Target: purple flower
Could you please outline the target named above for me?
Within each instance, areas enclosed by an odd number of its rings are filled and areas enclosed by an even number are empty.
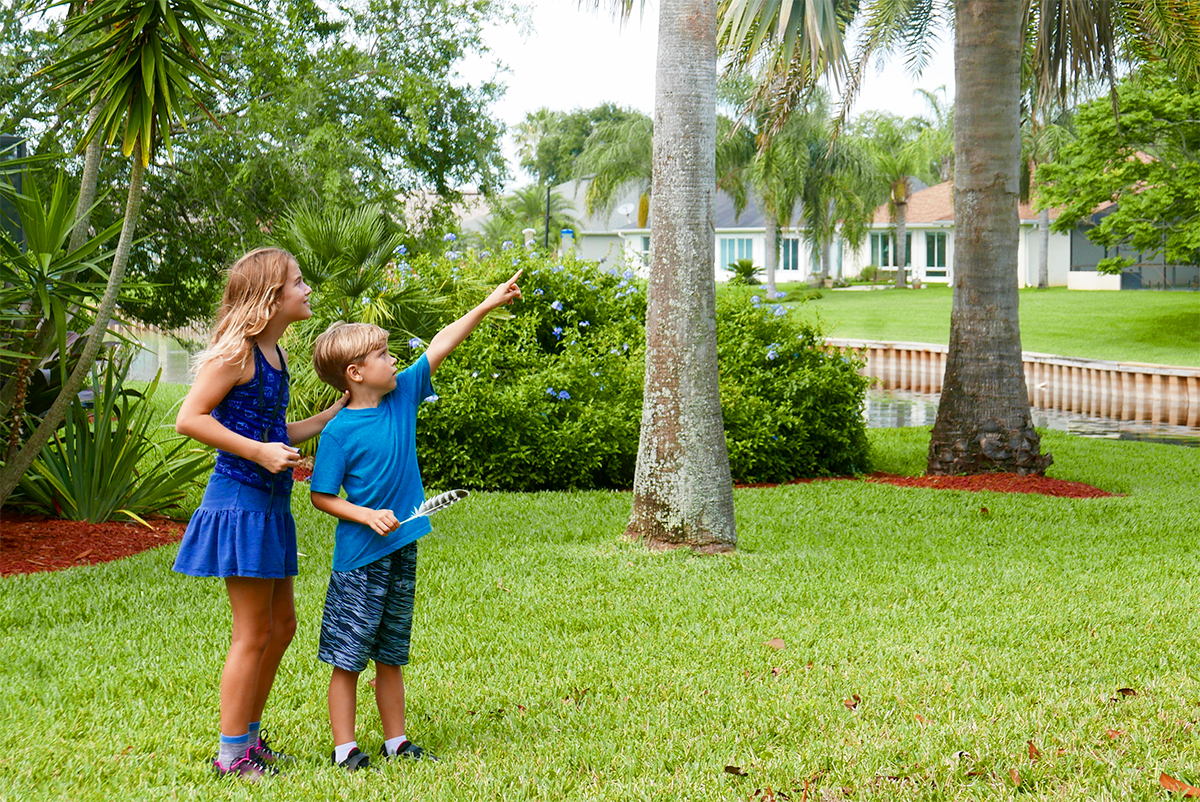
[[[534,290],[534,295],[535,295],[539,296],[544,294],[544,291],[540,288],[538,288]]]
[[[514,243],[509,240],[504,240],[501,245],[501,249],[506,251],[514,247]]]
[[[459,255],[457,251],[449,250],[444,254],[447,259],[457,259]]]
[[[416,337],[412,337],[408,342],[409,347],[412,349],[417,349],[422,347],[423,345],[422,341]]]
[[[491,256],[491,252],[486,250],[479,252],[479,258],[483,259],[487,258]]]
[[[563,311],[563,306],[561,301],[556,300],[551,304],[551,308],[557,311]]]
[[[586,320],[579,322],[579,327],[588,327],[590,324],[590,322]]]
[[[443,237],[443,241],[448,242],[453,242],[457,239],[455,234],[451,232],[447,232]]]
[[[751,303],[756,306],[761,303],[761,298],[757,295],[751,296]]]
[[[439,396],[436,394],[431,395],[427,396],[423,399],[425,402],[435,402],[439,400]]]
[[[556,339],[561,339],[563,331],[562,327],[557,326],[553,328],[552,333],[555,335]]]
[[[569,400],[571,397],[566,390],[562,390],[557,394],[557,398],[561,400]]]
[[[408,253],[407,249],[405,245],[402,244],[398,246],[396,253],[402,256]]]

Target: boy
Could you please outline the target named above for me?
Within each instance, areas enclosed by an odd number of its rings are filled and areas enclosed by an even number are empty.
[[[371,764],[354,740],[357,678],[370,659],[376,661],[376,700],[386,741],[381,750],[383,758],[436,759],[406,738],[404,685],[401,666],[407,664],[415,588],[416,540],[431,529],[427,516],[401,524],[398,515],[405,517],[425,500],[415,449],[416,410],[423,399],[434,393],[430,379],[441,363],[471,333],[491,310],[520,298],[519,271],[471,311],[439,332],[416,362],[397,376],[396,359],[388,354],[388,332],[369,324],[339,324],[317,338],[313,355],[315,371],[323,381],[351,395],[344,409],[326,426],[321,438],[311,479],[311,497],[314,507],[337,518],[333,564],[320,633],[319,659],[333,666],[328,701],[334,745],[331,762],[351,772]],[[344,486],[345,499],[337,494]]]

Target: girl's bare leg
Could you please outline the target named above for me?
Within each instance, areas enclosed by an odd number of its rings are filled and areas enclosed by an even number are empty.
[[[271,637],[272,623],[272,603],[275,579],[244,577],[227,577],[226,584],[232,615],[232,632],[230,646],[222,673],[220,687],[220,732],[226,735],[237,736],[247,732],[254,710],[260,670]]]
[[[271,601],[271,620],[270,635],[259,666],[257,683],[249,721],[261,721],[266,702],[283,655],[293,639],[296,629],[296,622],[294,602],[294,578],[273,579],[274,585]]]

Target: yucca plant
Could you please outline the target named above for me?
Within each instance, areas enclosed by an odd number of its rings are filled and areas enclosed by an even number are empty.
[[[89,411],[76,398],[63,425],[20,481],[21,506],[32,506],[48,516],[99,523],[121,516],[147,525],[145,515],[186,516],[186,492],[211,467],[212,457],[207,451],[192,447],[186,437],[171,437],[161,441],[153,435],[158,415],[151,401],[159,384],[158,376],[140,393],[123,386],[131,362],[127,357],[104,360],[102,371],[92,370],[94,408]]]

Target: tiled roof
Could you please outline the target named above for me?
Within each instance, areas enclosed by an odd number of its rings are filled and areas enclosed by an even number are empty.
[[[907,224],[954,223],[953,183],[948,181],[914,192],[910,197],[907,210],[906,220]],[[1028,203],[1020,203],[1019,208],[1019,216],[1021,220],[1037,220],[1038,212]],[[874,222],[878,224],[887,224],[891,222],[886,202],[875,209]],[[1058,217],[1058,210],[1051,208],[1050,213],[1051,219]]]

